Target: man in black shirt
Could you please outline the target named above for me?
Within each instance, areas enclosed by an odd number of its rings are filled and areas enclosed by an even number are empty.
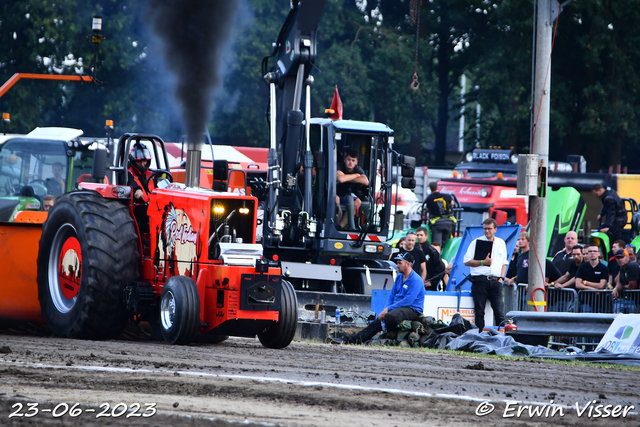
[[[607,267],[599,261],[599,249],[597,245],[591,244],[588,248],[588,262],[581,264],[576,273],[576,279],[575,286],[577,290],[600,290],[604,289],[608,280],[608,271]]]
[[[622,240],[615,240],[611,246],[611,252],[612,256],[608,260],[607,266],[609,271],[609,284],[615,286],[614,280],[618,273],[620,268],[618,263],[616,261],[616,255],[617,251],[621,249],[625,249],[626,243]]]
[[[524,236],[529,233],[521,232],[516,242],[515,246],[514,251],[511,257],[510,263],[507,269],[507,273],[506,277],[504,281],[505,284],[513,284],[517,283],[518,259],[521,253],[525,251],[524,247],[529,248],[527,238]],[[522,249],[522,252],[519,251]]]
[[[336,205],[338,208],[338,222],[341,227],[345,227],[348,223],[350,229],[355,231],[354,215],[361,205],[360,195],[363,189],[369,185],[369,181],[362,168],[358,166],[358,153],[355,151],[348,151],[345,156],[344,163],[338,164],[337,176],[336,199]],[[341,207],[340,206],[341,202],[345,204],[347,208],[347,215],[343,216]]]
[[[624,249],[620,249],[615,253],[616,261],[620,268],[618,275],[614,279],[615,287],[612,292],[612,298],[617,299],[622,291],[628,289],[637,289],[640,278],[640,266],[637,262],[630,261],[628,252]]]
[[[564,240],[565,244],[565,248],[555,254],[552,261],[555,265],[559,271],[561,275],[565,274],[573,263],[573,259],[571,257],[573,245],[574,247],[577,243],[577,233],[574,231],[570,231],[566,233]]]
[[[456,221],[453,215],[452,204],[452,198],[450,194],[442,193],[438,192],[438,186],[436,182],[431,182],[429,185],[431,192],[425,201],[426,209],[429,214],[429,222],[432,234],[432,242],[436,242],[440,243],[442,248],[450,237],[452,232],[452,228]]]
[[[529,253],[530,245],[530,236],[528,232],[521,232],[518,239],[518,244],[523,252],[518,256],[517,263],[517,274],[515,282],[528,284]],[[560,274],[556,267],[550,261],[545,258],[546,263],[545,266],[545,287],[549,286],[549,283],[553,282],[559,278],[560,278]]]
[[[575,245],[572,250],[572,255],[574,262],[566,273],[561,277],[555,281],[554,286],[556,288],[575,288],[575,276],[579,267],[583,262],[582,249],[581,245]]]
[[[626,245],[625,249],[626,249],[629,255],[629,257],[630,261],[637,262],[637,257],[636,250],[635,246],[628,244],[630,245]]]
[[[425,289],[434,291],[437,290],[439,282],[441,281],[444,274],[445,268],[439,253],[432,245],[430,245],[427,239],[427,230],[423,227],[418,227],[416,233],[418,243],[423,252],[426,259],[426,274]]]
[[[405,252],[411,253],[414,260],[413,263],[413,270],[422,278],[422,282],[425,283],[426,281],[426,272],[427,274],[426,260],[425,256],[420,247],[416,246],[416,234],[412,232],[408,232],[405,238],[404,246],[400,251],[401,254]]]
[[[623,202],[614,190],[608,187],[606,189],[600,184],[595,184],[592,188],[592,193],[601,199],[603,205],[597,219],[601,220],[605,217],[604,222],[599,225],[599,230],[609,236],[610,242],[617,240],[627,222],[627,214]]]

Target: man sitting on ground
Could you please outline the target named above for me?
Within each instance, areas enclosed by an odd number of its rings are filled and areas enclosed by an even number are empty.
[[[397,330],[400,323],[405,320],[417,320],[424,310],[424,303],[425,293],[423,282],[417,274],[413,271],[412,266],[414,260],[410,253],[403,253],[397,255],[394,259],[401,274],[397,275],[395,282],[385,306],[376,319],[372,322],[364,329],[357,334],[346,336],[342,340],[336,339],[331,343],[358,344],[367,342],[377,334],[383,330],[382,322],[384,322],[389,330]]]

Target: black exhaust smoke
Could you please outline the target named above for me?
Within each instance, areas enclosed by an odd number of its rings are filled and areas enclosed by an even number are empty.
[[[188,150],[198,150],[212,110],[212,91],[220,85],[221,58],[235,21],[235,16],[238,0],[149,0],[150,17],[153,29],[163,42],[166,63],[177,79],[176,96],[182,108],[183,122],[188,138]]]

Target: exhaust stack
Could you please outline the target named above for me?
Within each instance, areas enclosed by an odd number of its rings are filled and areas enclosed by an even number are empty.
[[[187,187],[199,188],[200,180],[201,151],[197,149],[188,149],[186,158],[185,175],[185,183]]]

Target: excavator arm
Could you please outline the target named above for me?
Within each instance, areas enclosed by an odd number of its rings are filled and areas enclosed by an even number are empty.
[[[301,145],[303,114],[300,107],[304,85],[312,83],[308,80],[316,59],[317,28],[320,21],[326,0],[294,0],[291,4],[291,8],[274,46],[273,52],[263,59],[262,69],[265,80],[270,84],[274,84],[277,88],[275,106],[275,140],[277,144],[277,150],[281,156],[282,197],[290,196],[295,186],[296,169],[298,165],[298,154],[304,151]],[[276,58],[276,64],[269,69],[269,58]]]

